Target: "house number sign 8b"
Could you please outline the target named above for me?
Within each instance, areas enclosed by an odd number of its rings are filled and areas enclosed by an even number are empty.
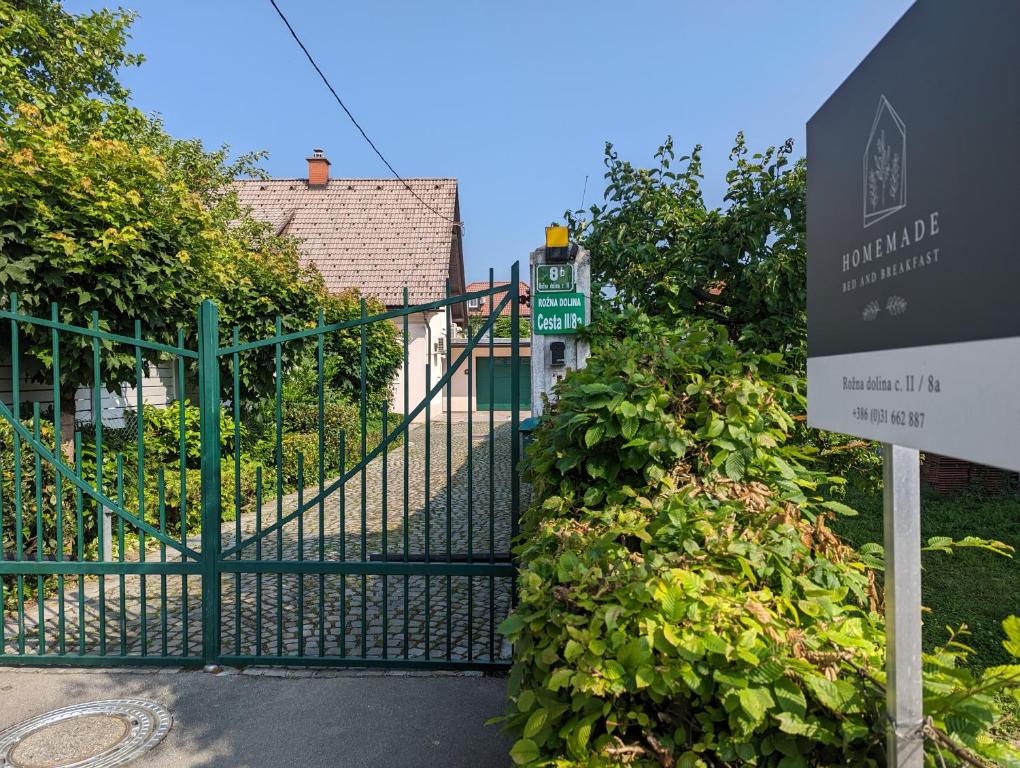
[[[565,292],[574,290],[574,278],[573,265],[567,264],[555,264],[551,265],[536,265],[535,272],[535,288],[537,292]]]

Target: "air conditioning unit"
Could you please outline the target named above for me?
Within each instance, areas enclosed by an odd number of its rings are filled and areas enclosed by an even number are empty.
[[[434,341],[433,346],[433,350],[435,354],[444,354],[446,350],[445,337],[440,337]]]

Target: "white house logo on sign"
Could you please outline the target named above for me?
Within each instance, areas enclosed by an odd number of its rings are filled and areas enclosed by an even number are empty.
[[[939,245],[941,226],[939,210],[931,210],[918,217],[873,235],[869,231],[868,239],[842,252],[842,267],[846,277],[842,282],[842,293],[869,292],[879,283],[890,281],[895,285],[900,277],[938,264],[942,250]],[[863,195],[862,215],[863,230],[907,208],[906,171],[907,134],[905,122],[884,94],[880,96],[864,149],[862,181]],[[911,303],[899,291],[889,288],[878,298],[871,298],[858,307],[863,322],[873,322],[881,316],[896,318],[906,313]]]
[[[886,97],[881,95],[863,157],[864,175],[864,191],[863,224],[867,227],[904,208],[906,204],[906,126]]]

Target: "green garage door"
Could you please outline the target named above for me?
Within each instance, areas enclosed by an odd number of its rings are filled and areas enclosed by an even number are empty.
[[[490,387],[490,359],[483,356],[475,359],[477,373],[476,380],[476,409],[481,410],[508,410],[512,408],[511,397],[512,393],[511,382],[511,359],[507,357],[495,357],[491,359],[492,375],[494,386]],[[520,357],[520,410],[531,410],[530,357]],[[490,404],[490,388],[495,402]]]

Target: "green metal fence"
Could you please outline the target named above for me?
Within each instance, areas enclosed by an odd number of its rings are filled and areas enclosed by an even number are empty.
[[[213,303],[201,304],[193,349],[180,331],[174,345],[145,340],[140,320],[129,337],[102,330],[97,312],[87,328],[62,323],[55,304],[48,319],[28,315],[13,294],[0,316],[10,324],[10,398],[0,408],[0,663],[65,664],[317,664],[476,668],[504,667],[510,659],[495,629],[511,607],[514,569],[508,552],[517,530],[520,401],[515,397],[508,413],[478,412],[473,401],[476,366],[486,366],[491,387],[494,358],[490,329],[501,312],[509,306],[516,335],[519,300],[516,263],[509,284],[487,288],[422,304],[402,306],[369,316],[364,305],[355,319],[284,334],[280,317],[272,337],[243,341],[236,329],[222,329]],[[362,378],[354,422],[330,434],[327,339],[341,333],[358,342]],[[403,355],[402,382],[393,402],[373,411],[368,398],[369,328],[374,322],[395,324]],[[297,349],[314,359],[317,417],[310,433],[292,434],[285,415],[284,389]],[[61,391],[61,354],[72,346],[77,364],[90,366],[90,425],[61,419],[72,399]],[[462,348],[452,352],[455,308],[484,298],[490,314]],[[153,367],[173,372],[174,402],[153,421],[160,429],[146,431]],[[262,404],[245,395],[240,376],[247,355],[251,364],[272,364],[274,390]],[[270,413],[270,460],[254,462],[244,443],[254,413]],[[104,426],[104,390],[115,383],[128,399],[126,428]],[[433,326],[445,323],[444,364],[435,365]],[[466,412],[453,414],[455,376],[466,384]],[[519,339],[513,338],[512,392],[519,392]],[[108,381],[132,356],[132,382]],[[31,369],[33,403],[23,396],[26,360]],[[416,341],[411,324],[424,317],[426,336]],[[414,397],[416,379],[426,394]]]

